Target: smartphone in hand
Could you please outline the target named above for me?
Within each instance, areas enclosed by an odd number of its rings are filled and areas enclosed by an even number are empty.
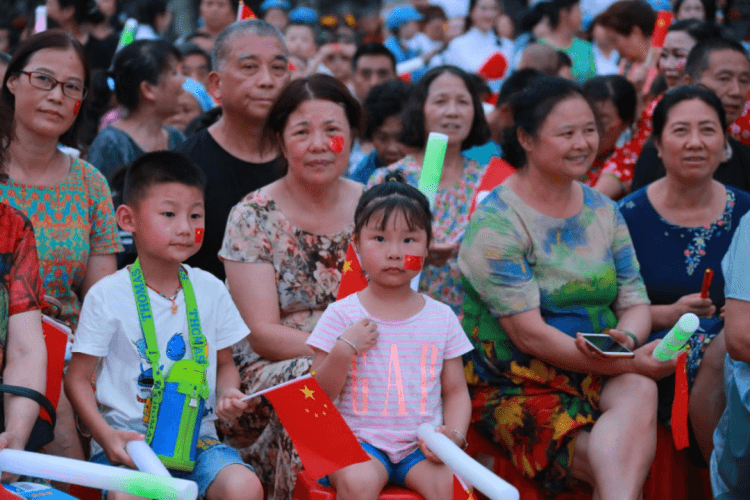
[[[583,339],[593,348],[603,354],[608,356],[629,357],[635,357],[634,353],[626,347],[607,334],[589,333],[581,333]]]

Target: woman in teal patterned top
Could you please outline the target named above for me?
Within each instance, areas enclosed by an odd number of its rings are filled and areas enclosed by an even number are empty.
[[[507,450],[517,468],[555,494],[565,488],[570,476],[594,485],[594,498],[638,498],[654,455],[656,440],[656,383],[652,380],[673,372],[675,363],[659,363],[650,356],[655,344],[637,348],[650,332],[648,301],[626,225],[614,202],[576,181],[586,172],[597,151],[598,136],[594,113],[576,84],[559,78],[543,78],[521,93],[514,107],[516,137],[502,147],[508,161],[520,169],[483,200],[474,213],[459,251],[459,266],[465,277],[464,328],[477,349],[465,356],[467,378],[472,392],[475,428]],[[608,331],[636,353],[634,358],[609,358],[590,352],[577,333]]]
[[[389,173],[400,172],[408,184],[418,185],[427,140],[429,132],[438,132],[448,135],[448,145],[440,181],[437,190],[436,199],[432,201],[434,239],[420,279],[420,290],[435,299],[448,305],[459,315],[464,299],[460,273],[456,261],[457,250],[469,221],[469,210],[473,196],[487,167],[464,156],[462,152],[487,142],[490,136],[490,130],[485,117],[480,99],[467,73],[455,66],[441,66],[428,71],[415,86],[402,114],[403,124],[402,143],[417,150],[390,166],[376,171],[368,182],[368,187],[381,183]]]

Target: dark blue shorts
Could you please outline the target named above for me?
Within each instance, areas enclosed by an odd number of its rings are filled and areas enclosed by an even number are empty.
[[[388,456],[384,451],[380,450],[365,442],[361,442],[363,449],[376,458],[383,464],[388,474],[388,483],[400,486],[406,486],[405,479],[408,472],[418,463],[426,459],[421,450],[418,448],[400,461],[396,463],[391,462]],[[318,480],[319,484],[329,487],[333,487],[328,477],[325,477]]]

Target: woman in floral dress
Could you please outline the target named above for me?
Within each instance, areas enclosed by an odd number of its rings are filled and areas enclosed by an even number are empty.
[[[329,76],[320,74],[288,84],[270,111],[266,128],[278,143],[288,165],[287,173],[279,180],[246,196],[230,213],[220,257],[224,262],[230,293],[252,333],[234,348],[234,359],[240,370],[242,391],[250,394],[309,373],[312,352],[305,342],[323,311],[336,298],[347,248],[353,229],[354,211],[362,191],[362,185],[340,177],[347,168],[353,136],[361,124],[361,107],[341,83]],[[232,424],[219,424],[219,429],[231,445],[238,448],[243,459],[254,467],[271,499],[290,500],[301,464],[291,442],[266,399],[255,398],[239,421]]]
[[[740,219],[750,208],[750,194],[712,180],[714,173],[726,157],[725,115],[719,99],[710,91],[697,87],[680,87],[667,93],[655,110],[653,139],[666,170],[666,176],[633,193],[621,201],[620,208],[633,236],[633,242],[651,303],[652,329],[651,339],[663,337],[684,313],[692,312],[701,317],[702,332],[696,333],[689,341],[690,348],[686,363],[690,410],[689,414],[696,441],[705,459],[709,459],[713,447],[712,434],[724,408],[723,387],[723,362],[726,351],[722,330],[724,325],[719,313],[724,304],[724,278],[720,264],[729,246]],[[666,421],[670,419],[674,379],[667,379],[660,386],[660,417]],[[714,275],[708,298],[702,299],[700,295],[705,270],[713,269]]]
[[[471,391],[474,427],[508,453],[516,468],[555,495],[564,489],[572,477],[594,486],[594,498],[638,499],[655,452],[657,395],[654,380],[673,372],[674,362],[657,362],[651,355],[656,343],[637,348],[651,330],[648,302],[628,231],[616,205],[605,196],[576,181],[588,170],[597,150],[598,136],[595,115],[576,84],[560,78],[541,78],[519,94],[513,105],[516,137],[503,144],[504,158],[519,169],[478,204],[459,251],[459,266],[465,277],[464,328],[476,348],[464,357],[465,371]],[[601,333],[607,331],[635,352],[634,358],[613,358],[590,353],[578,332]]]
[[[474,90],[468,75],[462,70],[452,66],[441,66],[426,73],[416,85],[403,113],[403,132],[401,142],[418,150],[385,169],[378,171],[371,177],[368,186],[381,183],[388,173],[399,171],[403,174],[407,183],[418,186],[427,138],[430,132],[438,132],[448,135],[449,140],[441,177],[434,202],[432,206],[434,239],[430,249],[430,257],[425,263],[421,276],[420,289],[433,298],[450,306],[456,313],[460,313],[464,295],[462,290],[461,275],[456,262],[457,249],[469,221],[469,210],[472,198],[487,167],[463,156],[462,152],[475,146],[484,144],[489,140],[490,132],[478,94]]]

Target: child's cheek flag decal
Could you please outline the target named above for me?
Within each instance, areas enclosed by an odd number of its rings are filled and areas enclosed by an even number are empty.
[[[423,266],[423,257],[419,256],[410,255],[406,254],[404,262],[404,270],[413,270],[420,271]]]
[[[195,231],[195,243],[202,243],[204,235],[204,228],[196,228]]]

